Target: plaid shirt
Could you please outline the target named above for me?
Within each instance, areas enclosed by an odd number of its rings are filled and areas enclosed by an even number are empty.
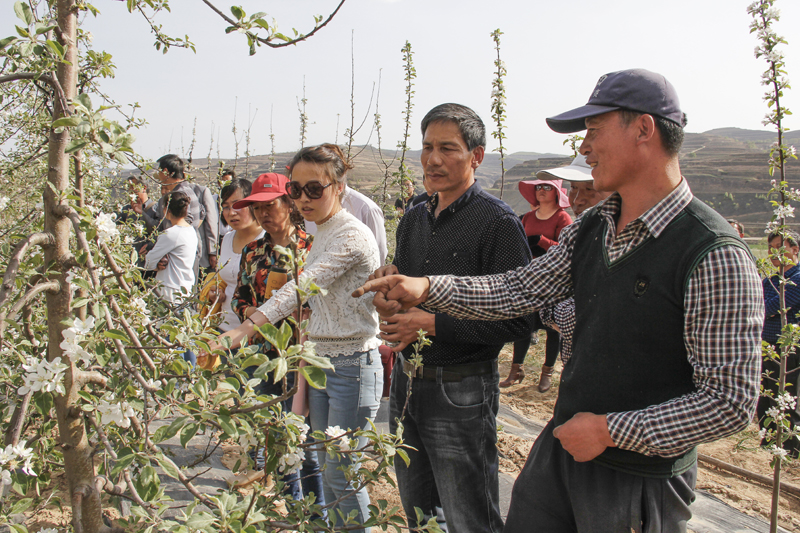
[[[541,321],[546,326],[557,329],[560,335],[560,358],[565,366],[572,354],[572,339],[575,327],[575,302],[573,298],[569,299],[560,303],[554,307],[543,308],[539,312]]]
[[[684,298],[684,339],[688,360],[694,369],[696,392],[639,410],[606,414],[611,437],[618,447],[649,455],[676,456],[701,443],[715,440],[745,428],[754,413],[760,379],[760,336],[764,312],[761,284],[754,264],[747,252],[735,246],[724,246],[711,251],[692,272]],[[562,231],[559,244],[551,248],[546,255],[521,269],[503,274],[478,278],[430,277],[430,289],[426,306],[463,318],[494,320],[527,314],[544,307],[552,306],[572,296],[571,260],[576,235],[583,218]],[[683,179],[677,188],[653,207],[616,234],[616,220],[621,210],[621,198],[615,193],[600,206],[600,214],[608,223],[605,245],[610,261],[615,260],[638,246],[649,236],[658,238],[665,228],[692,200],[692,193]]]

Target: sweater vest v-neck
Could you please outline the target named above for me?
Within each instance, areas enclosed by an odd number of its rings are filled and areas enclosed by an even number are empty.
[[[573,355],[564,369],[554,414],[554,425],[562,424],[579,412],[603,414],[644,409],[696,391],[684,341],[684,297],[691,274],[710,251],[723,246],[733,245],[749,250],[720,215],[695,198],[672,220],[657,238],[651,237],[611,263],[604,244],[608,226],[596,208],[587,214],[576,237],[571,268],[575,295],[576,323],[573,341]],[[669,477],[683,473],[696,462],[696,447],[676,457],[651,456],[617,448],[607,448],[595,461],[613,469],[647,477]]]

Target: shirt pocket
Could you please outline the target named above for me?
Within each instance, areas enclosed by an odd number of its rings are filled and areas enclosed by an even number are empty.
[[[474,261],[475,253],[473,250],[464,248],[454,248],[449,250],[445,254],[445,263],[447,266],[447,274],[458,276],[476,275]]]

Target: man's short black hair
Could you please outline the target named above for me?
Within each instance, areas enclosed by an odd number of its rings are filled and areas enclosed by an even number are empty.
[[[783,237],[783,243],[788,242],[790,246],[800,246],[800,236],[796,231],[785,229],[783,233],[779,232],[773,232],[768,235],[767,243],[768,243],[778,237]]]
[[[486,148],[485,127],[480,117],[471,109],[463,105],[452,103],[445,103],[437,106],[430,110],[423,119],[421,125],[421,130],[424,138],[427,127],[434,122],[452,122],[457,124],[461,135],[470,152],[479,146]]]
[[[684,140],[684,128],[673,121],[655,115],[651,115],[654,120],[661,137],[662,145],[667,153],[671,156],[676,156],[679,152]],[[633,120],[645,113],[626,109],[620,109],[620,119],[623,125],[628,126]],[[688,123],[684,112],[683,117],[684,124]]]
[[[223,169],[223,170],[220,175],[221,178],[224,178],[226,176],[230,176],[231,181],[232,180],[236,178],[236,174],[234,170],[232,169]]]
[[[157,161],[160,170],[165,170],[171,179],[180,181],[185,179],[184,174],[184,164],[181,158],[174,154],[168,154],[159,158]]]

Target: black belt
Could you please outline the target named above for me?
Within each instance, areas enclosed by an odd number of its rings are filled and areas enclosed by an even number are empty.
[[[493,373],[497,371],[497,360],[492,360],[458,365],[454,365],[439,367],[425,365],[415,371],[413,363],[403,359],[403,368],[406,374],[418,379],[430,381],[437,381],[437,377],[441,368],[441,380],[444,382],[460,382],[466,377],[489,374]]]

